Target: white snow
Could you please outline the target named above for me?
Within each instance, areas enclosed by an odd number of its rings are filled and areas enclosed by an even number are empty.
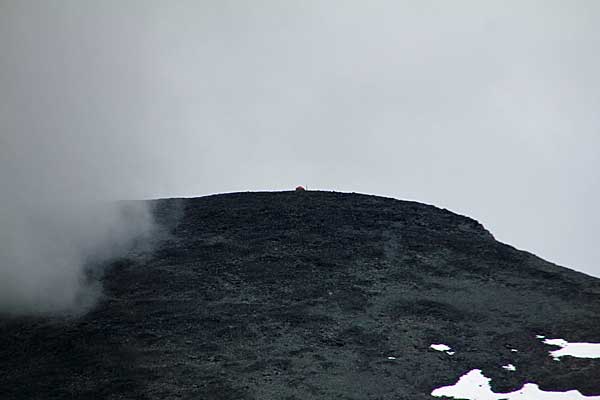
[[[552,345],[561,347],[561,349],[548,352],[555,360],[559,360],[560,357],[569,356],[580,358],[600,358],[600,343],[570,343],[563,339],[546,339],[542,342],[548,345]]]
[[[579,391],[575,390],[564,392],[548,392],[540,390],[536,384],[531,383],[527,383],[520,389],[516,391],[508,393],[496,393],[491,390],[490,383],[491,379],[484,376],[480,369],[474,369],[462,376],[455,385],[442,387],[434,390],[431,395],[435,397],[440,397],[445,396],[459,399],[480,400],[600,400],[600,396],[584,396]]]
[[[572,390],[564,392],[548,392],[540,390],[537,384],[527,382],[521,389],[507,393],[496,393],[491,390],[490,379],[483,375],[481,370],[475,369],[463,375],[455,385],[442,387],[434,390],[431,395],[435,397],[449,397],[458,399],[479,400],[600,400],[600,396],[585,396],[576,390]],[[537,339],[542,339],[544,344],[557,346],[561,349],[548,352],[556,361],[560,361],[560,357],[567,356],[582,358],[600,358],[600,343],[570,343],[563,339],[547,339],[542,335],[536,335]],[[444,344],[433,344],[429,347],[437,351],[445,352],[450,355],[454,354],[450,347]],[[501,367],[508,371],[516,371],[516,367],[510,363]],[[518,352],[518,349],[510,349],[511,352]]]
[[[514,352],[518,352],[518,350],[516,349],[512,349],[509,351]]]
[[[444,344],[431,344],[430,347],[431,348],[437,351],[446,352],[450,350],[452,348]]]
[[[516,371],[516,367],[512,364],[511,365],[510,363],[501,367],[504,369],[510,371]]]
[[[451,351],[451,347],[448,346],[444,344],[431,344],[430,347],[431,348],[437,351],[444,352],[448,355],[452,356],[453,355],[455,354],[455,351]]]
[[[390,356],[386,358],[389,360],[395,360],[396,358],[397,357]]]

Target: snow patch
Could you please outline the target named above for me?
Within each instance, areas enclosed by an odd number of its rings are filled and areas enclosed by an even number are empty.
[[[479,400],[600,400],[600,396],[584,396],[579,391],[575,390],[564,392],[548,392],[540,390],[537,384],[527,383],[520,389],[516,391],[507,393],[496,393],[491,390],[490,383],[491,379],[484,376],[480,369],[474,369],[462,376],[455,385],[442,387],[432,391],[431,395],[435,397],[450,397],[458,399]]]
[[[430,347],[431,348],[437,351],[443,351],[441,352],[447,351],[451,349],[452,348],[444,344],[431,344]]]
[[[560,360],[560,357],[569,356],[579,358],[600,358],[600,343],[570,343],[563,339],[546,339],[542,342],[548,345],[559,346],[561,349],[548,352],[556,360]]]
[[[442,352],[445,352],[446,354],[451,356],[455,354],[455,351],[451,351],[451,347],[448,346],[444,344],[431,344],[430,347],[431,348],[434,350]]]
[[[451,351],[451,347],[448,346],[444,344],[432,344],[431,343],[430,348],[437,351],[444,352],[449,355],[453,355],[456,353],[453,351]]]
[[[511,365],[510,363],[501,367],[504,369],[510,371],[516,371],[516,367],[512,364]]]

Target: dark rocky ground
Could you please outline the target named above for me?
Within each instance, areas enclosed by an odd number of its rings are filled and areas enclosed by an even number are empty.
[[[455,383],[461,374],[478,367],[492,379],[494,391],[514,390],[530,380],[547,390],[579,389],[584,394],[600,394],[600,360],[568,358],[556,363],[546,353],[553,348],[535,338],[536,333],[572,341],[600,342],[600,280],[552,264],[530,254],[498,242],[476,221],[432,206],[365,195],[322,192],[283,192],[275,193],[241,193],[194,198],[153,201],[158,220],[168,227],[171,234],[155,246],[151,254],[132,256],[112,264],[103,277],[104,297],[94,310],[79,318],[28,318],[0,317],[0,399],[429,399],[433,388]],[[456,350],[454,357],[428,349],[431,343],[446,343]],[[499,367],[510,362],[518,367],[515,373]]]

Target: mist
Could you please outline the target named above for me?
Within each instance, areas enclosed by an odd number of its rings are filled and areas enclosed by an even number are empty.
[[[24,305],[31,309],[61,298],[44,293],[65,293],[60,308],[79,296],[83,266],[91,254],[102,253],[89,243],[106,249],[115,230],[132,239],[149,227],[142,211],[138,223],[121,225],[118,206],[90,213],[88,204],[113,204],[114,200],[201,195],[233,191],[290,189],[301,183],[311,189],[355,191],[435,204],[478,219],[500,240],[565,266],[600,277],[600,257],[595,249],[600,219],[596,204],[600,204],[600,99],[599,4],[595,1],[370,1],[292,2],[266,1],[61,1],[47,2],[2,0],[0,4],[0,175],[2,186],[2,277],[2,310]],[[43,286],[53,281],[57,283],[53,292]],[[96,214],[102,223],[89,223]]]
[[[2,2],[0,6],[0,81],[2,96],[0,113],[0,313],[21,314],[79,314],[91,309],[103,292],[97,278],[106,264],[117,258],[127,256],[133,248],[142,248],[140,242],[148,242],[156,228],[149,207],[143,202],[126,200],[142,198],[140,170],[149,168],[150,161],[138,133],[127,125],[127,107],[110,93],[122,83],[106,76],[111,66],[99,67],[84,54],[86,46],[95,44],[73,34],[65,24],[73,17],[67,4],[49,5]]]
[[[0,312],[15,314],[80,314],[92,308],[103,292],[97,278],[101,275],[104,264],[119,257],[125,257],[134,246],[136,240],[148,240],[153,230],[153,224],[150,210],[142,203],[86,203],[76,198],[46,202],[41,198],[27,203],[9,204],[7,198],[3,198],[0,237],[0,275]]]
[[[124,146],[132,157],[136,156],[136,144],[132,138],[121,137],[119,143],[110,142],[111,135],[97,137],[93,142],[80,134],[55,125],[52,120],[40,120],[33,100],[29,100],[30,109],[22,115],[23,119],[9,126],[3,125],[0,169],[0,312],[15,314],[79,314],[91,308],[102,294],[97,278],[107,262],[124,256],[141,242],[148,242],[156,229],[149,206],[143,202],[125,201],[135,184],[120,163],[118,154]],[[76,117],[67,113],[62,118],[66,121]]]

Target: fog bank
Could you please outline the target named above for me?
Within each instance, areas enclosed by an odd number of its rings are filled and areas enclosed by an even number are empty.
[[[152,213],[143,202],[118,201],[145,197],[141,187],[152,161],[139,132],[131,128],[138,118],[135,113],[129,113],[126,103],[120,104],[115,88],[128,90],[127,77],[109,75],[111,58],[102,56],[102,40],[85,40],[85,29],[70,30],[69,21],[77,20],[76,9],[67,3],[9,2],[0,3],[0,89],[2,100],[0,104],[0,313],[27,314],[52,313],[80,313],[93,305],[102,289],[89,272],[116,257],[125,256],[137,240],[146,240],[153,230]]]

